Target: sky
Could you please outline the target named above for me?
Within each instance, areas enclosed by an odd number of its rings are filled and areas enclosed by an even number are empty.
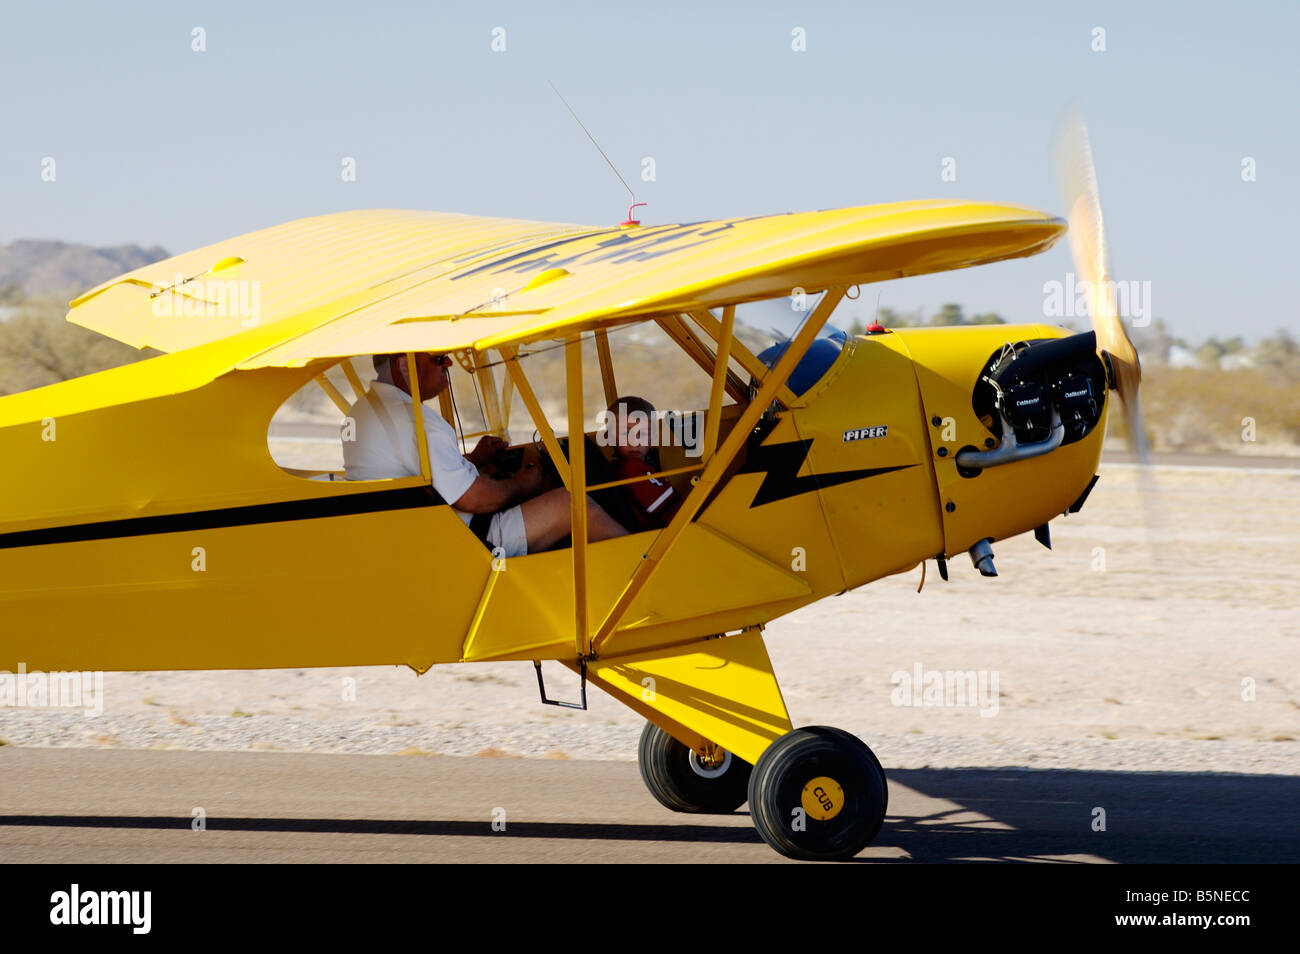
[[[1076,99],[1088,119],[1116,279],[1149,284],[1151,314],[1188,339],[1300,329],[1300,300],[1292,289],[1300,192],[1299,3],[924,3],[586,3],[183,2],[167,3],[24,3],[0,7],[0,243],[22,238],[163,246],[173,254],[295,218],[355,208],[397,207],[599,225],[625,218],[628,194],[549,86],[554,82],[636,193],[643,223],[683,222],[924,198],[970,198],[1062,212],[1053,174],[1051,138],[1063,106]],[[1036,258],[879,284],[843,309],[935,312],[946,301],[1016,321],[1044,321],[1045,285],[1071,271],[1067,242]],[[346,159],[355,161],[355,181],[342,176]]]

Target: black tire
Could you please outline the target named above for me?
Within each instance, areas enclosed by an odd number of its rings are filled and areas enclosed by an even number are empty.
[[[720,771],[703,766],[691,749],[654,724],[647,722],[640,739],[638,751],[640,772],[647,787],[655,798],[666,807],[676,812],[710,814],[727,814],[733,812],[747,801],[752,766],[729,752]]]
[[[758,759],[749,783],[750,812],[757,832],[773,849],[788,857],[813,860],[846,860],[855,856],[877,836],[887,811],[888,788],[884,770],[868,746],[852,734],[831,727],[813,726],[791,731],[770,745]]]

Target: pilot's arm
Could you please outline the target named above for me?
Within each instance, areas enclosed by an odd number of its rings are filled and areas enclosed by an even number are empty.
[[[488,464],[497,453],[508,448],[508,442],[496,435],[485,435],[479,441],[475,448],[466,455],[467,459],[477,467],[481,468]]]
[[[528,467],[508,479],[496,479],[479,475],[453,506],[458,510],[469,513],[493,513],[511,506],[515,503],[536,496],[544,486],[541,469],[537,467]]]

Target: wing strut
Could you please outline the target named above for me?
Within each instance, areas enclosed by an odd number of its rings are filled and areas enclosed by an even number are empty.
[[[565,487],[572,491],[569,465],[565,456],[562,452],[549,422],[518,361],[517,346],[509,345],[501,348],[501,353],[506,363],[506,368],[528,411],[555,467]]]
[[[469,357],[473,367],[472,373],[478,382],[481,398],[483,415],[487,425],[487,433],[502,437],[508,438],[491,363],[484,360],[486,355],[471,350]]]
[[[734,327],[735,304],[724,306],[720,335],[718,339],[713,380],[705,423],[703,461],[707,464],[717,447],[718,432],[720,425],[723,394],[728,372]]]
[[[578,333],[566,342],[566,374],[568,417],[568,446],[569,456],[572,554],[575,589],[575,647],[579,656],[584,657],[589,652],[588,633],[589,626],[587,572],[588,543],[583,386],[582,377],[582,336]]]
[[[737,338],[733,336],[730,353],[753,379],[761,381],[768,370],[759,358],[755,355]],[[709,310],[688,312],[691,319],[718,343],[721,335],[721,323]],[[777,399],[787,407],[791,407],[796,398],[784,383],[777,393]]]
[[[712,376],[715,369],[715,354],[686,324],[679,315],[669,315],[654,319],[661,328],[703,371]],[[727,369],[727,392],[737,403],[741,403],[747,398],[747,389],[743,381],[733,372]]]
[[[419,375],[416,363],[416,356],[414,352],[407,352],[408,369],[407,374],[414,407],[415,434],[422,478],[425,483],[432,485],[432,478],[427,436],[424,425],[422,397],[419,386]]]
[[[614,375],[613,365],[607,330],[602,327],[595,330],[595,338],[598,358],[604,392],[606,407],[612,406],[619,396]]]
[[[342,414],[346,416],[350,410],[350,406],[341,393],[323,372],[314,379],[318,385],[334,404]]]
[[[666,528],[660,531],[630,580],[598,627],[592,641],[592,651],[598,654],[610,638],[635,599],[661,564],[662,560],[694,517],[749,437],[753,429],[814,341],[827,320],[846,292],[847,286],[830,287],[772,370],[765,374],[758,392],[705,468],[698,481]]]
[[[344,359],[341,363],[344,374],[354,394],[354,401],[360,400],[363,396],[365,392],[365,388],[353,364],[351,357]]]

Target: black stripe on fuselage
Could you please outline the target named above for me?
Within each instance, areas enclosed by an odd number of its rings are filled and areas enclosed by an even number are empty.
[[[147,535],[296,521],[447,505],[431,486],[408,487],[177,514],[140,517],[0,534],[0,549],[4,549]]]

